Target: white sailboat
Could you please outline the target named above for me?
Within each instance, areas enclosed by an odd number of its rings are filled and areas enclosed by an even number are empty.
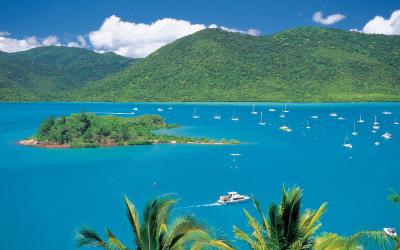
[[[307,119],[307,123],[306,127],[307,129],[311,129],[311,125],[310,127],[309,122]]]
[[[213,119],[217,120],[221,120],[221,116],[216,109],[215,116],[214,114]]]
[[[290,111],[287,109],[287,105],[285,103],[285,107],[283,111],[284,113],[288,113]]]
[[[285,118],[285,115],[283,110],[282,109],[280,116],[279,117],[281,118]]]
[[[265,126],[266,123],[265,122],[263,119],[263,113],[261,110],[260,115],[260,122],[258,124],[262,126]]]
[[[377,130],[381,127],[379,127],[379,122],[377,120],[377,116],[375,116],[373,124],[373,127],[371,127],[375,130]]]
[[[199,119],[200,117],[198,113],[197,115],[197,110],[195,107],[193,113],[192,118],[195,119]]]
[[[353,126],[353,130],[352,134],[353,136],[357,136],[358,134],[358,132],[356,130],[356,124],[355,120]]]
[[[395,125],[399,125],[400,124],[397,120],[397,117],[395,116],[393,125],[394,124]]]
[[[258,113],[259,112],[255,111],[255,106],[254,104],[251,112],[252,115],[257,115]]]
[[[234,114],[237,112],[234,111],[233,115],[231,120],[234,121],[239,121],[239,117],[235,115],[237,114]]]
[[[353,147],[353,145],[348,141],[349,139],[347,133],[347,128],[346,130],[346,135],[344,140],[343,147],[350,149],[354,148]]]
[[[359,120],[356,122],[360,123],[364,123],[365,121],[364,119],[363,121],[361,114],[359,116]]]
[[[285,125],[284,125],[280,127],[279,126],[279,130],[281,130],[285,132],[292,132],[292,129]]]
[[[392,135],[391,133],[387,132],[386,132],[380,137],[382,137],[387,140],[391,139]]]

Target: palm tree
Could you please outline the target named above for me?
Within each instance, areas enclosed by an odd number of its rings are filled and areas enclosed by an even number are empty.
[[[135,207],[125,195],[124,198],[128,217],[134,237],[134,249],[141,250],[177,250],[190,248],[194,250],[206,248],[213,248],[231,250],[234,249],[223,240],[217,237],[209,228],[195,220],[193,216],[189,215],[185,215],[177,217],[171,223],[171,211],[177,200],[170,195],[165,195],[152,200],[146,204],[143,214],[142,221]],[[76,243],[78,247],[86,246],[99,247],[108,250],[127,250],[128,248],[119,241],[110,230],[106,229],[107,241],[103,240],[97,233],[90,229],[82,228],[76,232]]]
[[[321,225],[318,221],[326,209],[327,203],[323,203],[316,211],[308,210],[301,214],[301,206],[302,190],[298,187],[293,187],[287,191],[283,186],[282,191],[281,204],[273,204],[269,207],[268,218],[263,213],[257,200],[253,197],[254,205],[261,218],[261,223],[257,222],[249,213],[247,210],[244,210],[249,225],[253,231],[250,236],[235,226],[233,230],[236,238],[243,240],[253,249],[261,249],[265,250],[274,249],[312,249],[315,243],[313,235]]]

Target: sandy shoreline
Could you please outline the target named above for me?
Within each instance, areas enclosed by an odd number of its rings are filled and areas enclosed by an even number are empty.
[[[24,139],[24,140],[17,141],[19,145],[36,147],[45,148],[73,148],[68,144],[57,144],[53,143],[39,142],[33,139]],[[175,141],[171,141],[167,143],[163,143],[156,141],[154,141],[150,144],[136,144],[136,146],[139,145],[144,145],[165,144],[189,144],[210,145],[234,145],[231,143],[227,143],[217,142],[211,143],[191,141],[183,143],[179,143]],[[129,145],[130,144],[122,145],[114,143],[108,143],[106,144],[100,144],[96,147],[103,147],[124,146],[135,146],[135,144]],[[84,148],[86,147],[82,147],[80,148]],[[75,147],[78,148],[80,147]]]

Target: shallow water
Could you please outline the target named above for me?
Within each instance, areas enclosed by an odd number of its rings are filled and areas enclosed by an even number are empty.
[[[1,207],[0,240],[8,250],[35,249],[73,249],[73,232],[79,225],[89,225],[100,232],[107,227],[128,244],[132,241],[121,194],[126,194],[141,209],[146,200],[159,194],[176,193],[180,199],[175,213],[195,213],[197,217],[220,229],[227,237],[232,238],[232,224],[247,230],[243,207],[254,213],[251,203],[228,206],[200,206],[214,203],[219,195],[231,190],[256,195],[265,209],[271,202],[279,201],[281,186],[300,185],[304,190],[304,208],[316,208],[324,201],[329,202],[328,210],[324,216],[321,231],[331,231],[343,234],[350,234],[362,229],[380,229],[386,226],[399,226],[400,209],[390,204],[386,199],[390,187],[400,191],[400,138],[400,125],[393,124],[395,114],[400,119],[400,103],[320,104],[289,104],[285,119],[278,118],[283,105],[266,103],[256,105],[256,110],[263,110],[267,126],[258,125],[260,117],[251,115],[251,104],[220,104],[216,103],[194,104],[172,104],[173,110],[168,110],[168,104],[76,103],[1,103],[0,108],[0,190]],[[15,142],[34,133],[41,120],[50,115],[68,114],[84,110],[90,112],[131,113],[134,106],[139,108],[135,115],[158,113],[164,116],[169,122],[183,125],[168,132],[173,134],[214,138],[234,138],[241,141],[240,145],[165,145],[114,147],[89,149],[45,149],[19,146]],[[363,124],[357,124],[358,136],[352,137],[353,122],[361,113],[367,122]],[[381,128],[376,134],[370,133],[374,116],[377,115]],[[353,146],[352,150],[342,147],[346,130]],[[386,131],[393,133],[393,139],[386,141],[380,137]],[[328,115],[332,109],[346,120],[341,121]],[[279,131],[278,127],[285,124],[294,130],[290,133]],[[212,120],[216,109],[221,113],[222,120]],[[201,119],[191,118],[195,106]],[[241,118],[234,123],[231,118],[234,112]],[[393,115],[382,115],[383,110],[393,111]],[[271,107],[278,109],[275,113],[266,111]],[[157,107],[164,107],[164,112],[157,112]],[[307,119],[312,129],[305,129]],[[381,146],[375,146],[374,141],[381,141]],[[311,119],[311,115],[319,115],[319,119]],[[237,158],[229,153],[241,153]],[[133,116],[128,113],[119,116]]]

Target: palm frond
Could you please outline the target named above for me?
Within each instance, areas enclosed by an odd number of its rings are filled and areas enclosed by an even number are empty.
[[[347,238],[336,235],[338,234],[330,233],[324,233],[316,238],[313,250],[356,250],[360,247],[358,243],[356,242],[352,242]]]
[[[100,247],[107,249],[107,243],[103,241],[99,235],[94,231],[88,228],[82,228],[78,230],[77,231],[75,235],[75,244],[79,247],[85,246]]]
[[[127,249],[114,235],[108,228],[106,231],[106,232],[108,239],[108,245],[110,249],[115,250],[127,250]]]
[[[124,194],[124,201],[126,206],[127,212],[127,216],[129,221],[135,238],[135,242],[137,246],[140,246],[142,241],[141,236],[140,226],[139,215],[134,205],[130,202],[128,198]]]
[[[351,236],[348,243],[350,245],[354,244],[357,242],[366,247],[368,246],[377,247],[380,249],[392,249],[395,242],[392,241],[391,237],[387,235],[382,231],[374,231],[364,230],[366,231],[361,231]]]
[[[233,230],[234,234],[237,239],[245,241],[249,246],[250,248],[255,249],[255,247],[257,244],[249,235],[245,233],[240,229],[236,226],[233,226]]]
[[[243,209],[243,210],[248,221],[248,225],[253,229],[253,237],[257,240],[258,244],[265,245],[264,235],[259,224],[249,213],[246,209]]]
[[[268,238],[270,236],[271,230],[268,222],[264,214],[258,201],[254,195],[253,197],[253,203],[259,214],[261,218],[263,223],[264,229],[268,234]]]
[[[301,189],[297,187],[292,187],[285,196],[283,194],[284,199],[282,199],[281,209],[282,211],[282,219],[284,223],[284,234],[288,245],[290,245],[300,237],[299,232],[301,213],[301,203],[302,193]]]

